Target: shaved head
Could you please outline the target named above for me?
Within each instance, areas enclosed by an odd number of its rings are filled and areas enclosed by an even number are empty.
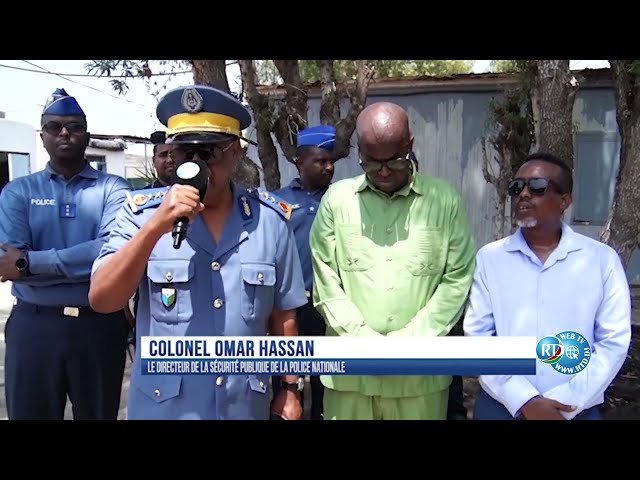
[[[392,194],[408,183],[411,178],[412,173],[410,157],[413,145],[413,139],[410,132],[408,116],[405,110],[397,104],[386,102],[378,102],[370,105],[361,112],[357,119],[356,128],[360,161],[370,181],[380,190],[388,194]]]
[[[358,117],[356,125],[356,130],[359,141],[366,143],[408,142],[410,138],[409,120],[406,112],[403,108],[396,104],[388,102],[378,102],[367,107],[362,111]]]

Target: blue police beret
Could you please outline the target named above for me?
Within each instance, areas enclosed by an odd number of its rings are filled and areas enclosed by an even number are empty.
[[[232,95],[212,87],[200,85],[195,85],[176,88],[165,94],[157,105],[156,113],[159,121],[167,127],[167,143],[214,143],[234,137],[241,137],[244,129],[251,125],[251,115],[248,109]]]
[[[85,116],[84,112],[74,97],[70,96],[64,89],[58,87],[47,100],[46,104],[41,115],[70,116]]]
[[[297,142],[297,147],[312,146],[321,148],[332,151],[335,145],[336,131],[335,127],[328,125],[320,125],[303,130],[298,133]]]

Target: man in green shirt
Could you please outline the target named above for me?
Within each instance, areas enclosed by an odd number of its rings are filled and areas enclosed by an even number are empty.
[[[360,159],[365,175],[339,181],[330,186],[321,203],[310,234],[314,279],[313,296],[315,306],[325,319],[328,336],[419,336],[430,337],[447,335],[463,312],[475,268],[475,247],[460,195],[444,181],[418,174],[410,158],[413,142],[406,111],[394,103],[379,102],[366,107],[359,116],[356,127]],[[450,376],[351,376],[323,376],[325,419],[446,419]]]

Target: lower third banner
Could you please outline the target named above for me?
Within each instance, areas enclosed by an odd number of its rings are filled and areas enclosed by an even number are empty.
[[[448,337],[426,338],[374,338],[312,337],[141,337],[139,359],[143,375],[300,375],[512,375],[534,375],[536,371],[536,339],[527,337]]]

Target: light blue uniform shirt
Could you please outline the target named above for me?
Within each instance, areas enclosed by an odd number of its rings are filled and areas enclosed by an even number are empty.
[[[0,242],[28,251],[30,275],[12,282],[12,293],[17,299],[39,305],[64,306],[87,306],[90,274],[92,265],[109,235],[117,212],[125,200],[125,192],[131,188],[123,177],[97,171],[88,164],[80,173],[68,180],[55,172],[48,163],[44,170],[9,181],[0,194]]]
[[[295,309],[307,303],[299,259],[293,235],[283,217],[274,210],[279,208],[277,202],[272,204],[251,194],[247,190],[233,186],[234,206],[227,220],[220,242],[215,243],[201,216],[196,217],[179,249],[174,249],[171,234],[165,234],[154,247],[139,287],[139,299],[136,322],[138,346],[141,336],[263,336],[269,333],[269,318],[273,310]],[[269,419],[268,375],[142,375],[138,348],[133,366],[128,406],[128,419]],[[94,271],[125,244],[158,209],[145,206],[162,201],[151,200],[134,211],[127,205],[120,211],[111,236],[94,265]],[[131,191],[131,200],[147,195],[154,199],[164,194],[168,188]]]
[[[313,285],[313,273],[309,240],[310,231],[321,200],[327,189],[312,191],[308,191],[302,188],[298,179],[294,179],[288,186],[274,192],[279,197],[292,204],[292,213],[290,221],[290,225],[293,231],[301,262],[306,290],[311,292]]]

